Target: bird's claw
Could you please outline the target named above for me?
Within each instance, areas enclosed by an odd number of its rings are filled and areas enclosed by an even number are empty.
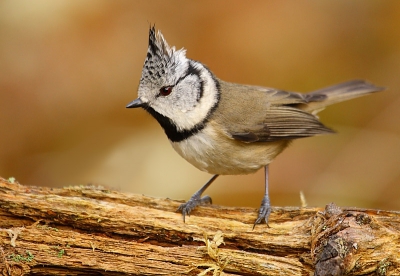
[[[269,199],[267,196],[263,198],[258,214],[258,216],[255,222],[254,221],[253,230],[257,224],[260,224],[263,219],[269,228],[268,221],[269,217],[271,213],[271,208],[269,200]]]
[[[270,207],[262,206],[259,210],[258,216],[255,222],[254,221],[253,229],[254,229],[256,225],[261,223],[263,219],[265,222],[269,228],[268,221],[268,219],[270,215],[271,211],[271,209]]]
[[[181,212],[183,217],[183,221],[185,222],[185,219],[186,215],[190,216],[191,211],[196,207],[199,205],[212,204],[212,200],[211,197],[207,196],[201,197],[196,196],[192,196],[187,202],[180,205],[177,210]]]

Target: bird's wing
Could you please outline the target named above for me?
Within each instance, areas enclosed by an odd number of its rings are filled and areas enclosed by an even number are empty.
[[[229,93],[234,93],[234,97],[225,97],[221,103],[221,111],[220,116],[228,136],[234,139],[249,143],[254,142],[262,142],[282,140],[288,140],[334,132],[322,124],[316,116],[296,107],[302,104],[307,104],[307,100],[304,94],[260,87],[244,86],[240,86],[241,92],[237,87],[229,89]]]
[[[325,126],[313,115],[294,107],[282,105],[283,106],[272,106],[267,110],[266,115],[262,121],[256,122],[252,121],[247,124],[236,125],[228,131],[233,139],[234,139],[249,143],[254,142],[262,142],[284,140],[289,140],[313,136],[320,134],[332,133],[333,131]]]

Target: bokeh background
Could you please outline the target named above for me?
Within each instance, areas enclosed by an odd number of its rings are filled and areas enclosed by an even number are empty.
[[[0,6],[0,176],[7,178],[13,176],[22,184],[60,187],[92,183],[123,191],[177,199],[187,199],[211,176],[197,170],[175,153],[158,123],[143,110],[125,109],[126,104],[135,98],[148,43],[148,27],[153,24],[162,31],[170,45],[187,48],[187,57],[204,62],[218,77],[227,81],[273,87],[293,91],[305,92],[352,79],[366,79],[378,85],[387,87],[387,91],[332,106],[320,114],[321,120],[339,134],[297,140],[270,165],[270,192],[273,205],[300,205],[299,192],[303,191],[310,206],[323,206],[332,201],[340,205],[400,210],[400,1],[340,0],[300,1],[119,1],[81,0],[36,1],[2,0]],[[243,176],[221,176],[207,191],[215,204],[258,207],[263,193],[263,171],[253,175]]]

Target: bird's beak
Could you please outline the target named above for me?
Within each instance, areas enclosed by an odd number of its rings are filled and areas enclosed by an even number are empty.
[[[134,100],[127,105],[126,108],[133,108],[142,107],[145,103],[139,98],[138,98]]]

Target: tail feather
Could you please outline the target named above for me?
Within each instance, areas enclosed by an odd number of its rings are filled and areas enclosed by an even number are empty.
[[[327,106],[336,103],[352,99],[353,98],[359,97],[367,94],[384,90],[385,88],[376,86],[363,80],[354,80],[321,89],[305,94],[306,104],[300,104],[299,107],[300,108],[311,113],[316,114]]]

